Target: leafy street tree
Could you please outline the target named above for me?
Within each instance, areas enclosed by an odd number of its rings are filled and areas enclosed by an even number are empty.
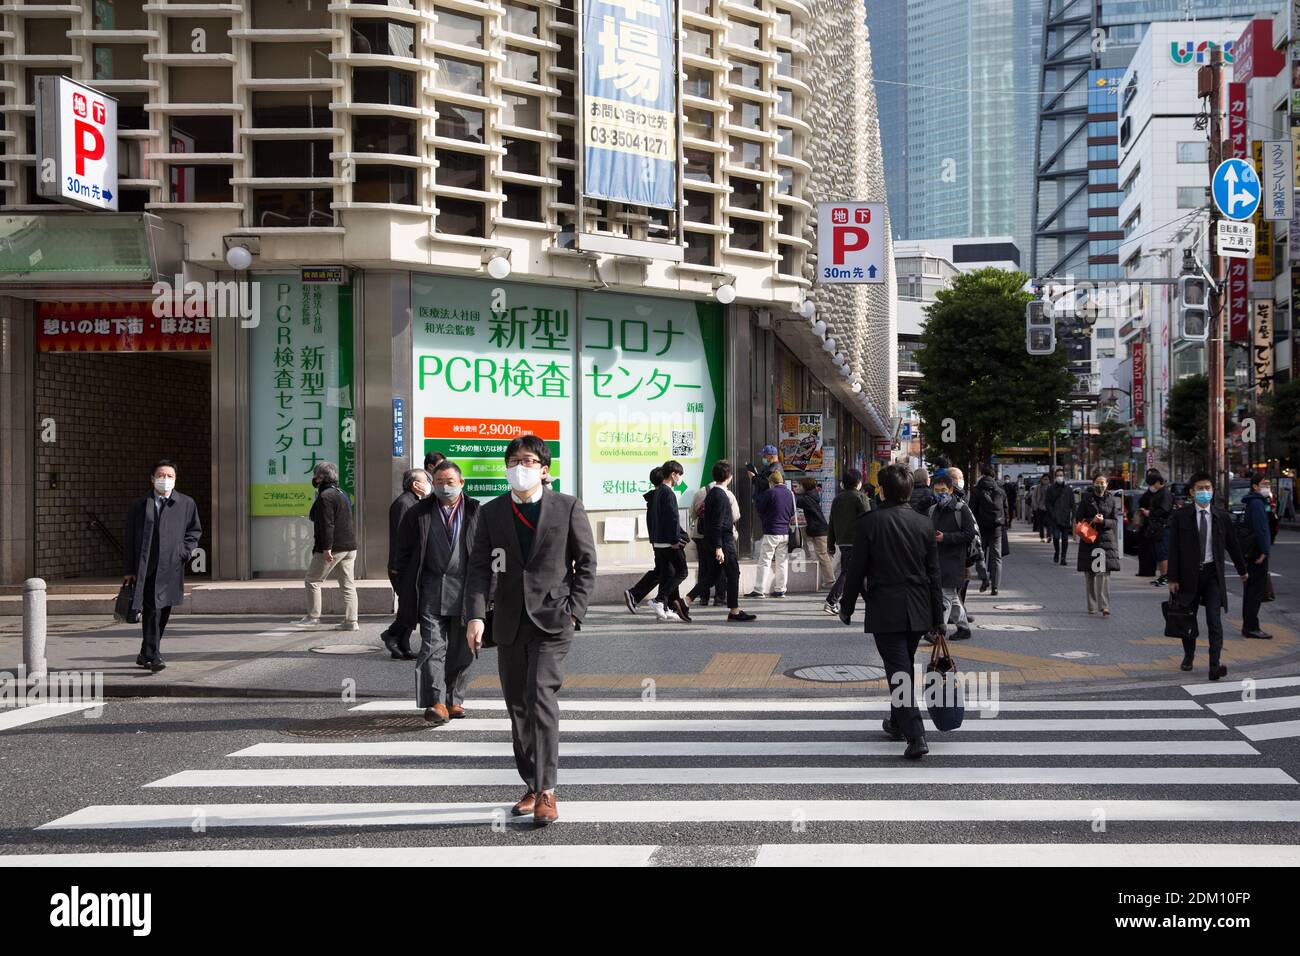
[[[1108,417],[1099,423],[1097,436],[1094,440],[1099,460],[1109,460],[1113,466],[1117,467],[1123,462],[1127,461],[1131,452],[1131,436],[1128,424]]]
[[[1061,426],[1069,416],[1065,406],[1074,382],[1063,347],[1046,356],[1029,356],[1025,344],[1025,309],[1033,295],[1023,290],[1029,278],[1024,273],[987,268],[957,276],[951,287],[937,293],[936,302],[927,307],[927,319],[916,358],[922,376],[914,405],[923,421],[928,457],[945,454],[956,463],[972,465],[988,461],[999,446],[1022,444],[1031,435]]]
[[[1202,374],[1183,378],[1173,385],[1170,391],[1166,422],[1172,446],[1182,470],[1189,472],[1208,468],[1209,431],[1208,400],[1209,388],[1207,375]]]

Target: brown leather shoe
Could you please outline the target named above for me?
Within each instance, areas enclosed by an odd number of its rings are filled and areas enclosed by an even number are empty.
[[[437,726],[447,723],[449,720],[448,710],[443,704],[439,703],[425,709],[424,714],[424,719],[429,722]]]
[[[535,805],[533,813],[533,824],[535,828],[543,827],[559,819],[556,797],[553,792],[544,792],[536,796]]]
[[[455,704],[450,707],[448,711],[450,719],[457,719],[464,718],[465,714],[465,710],[463,706],[458,704]]]
[[[536,794],[530,791],[524,794],[522,798],[512,807],[511,812],[512,816],[521,816],[533,814],[535,808]]]

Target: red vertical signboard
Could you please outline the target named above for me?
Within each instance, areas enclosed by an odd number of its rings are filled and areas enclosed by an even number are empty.
[[[1249,142],[1247,127],[1247,83],[1232,82],[1228,86],[1228,131],[1231,148],[1230,158],[1248,158]]]
[[[1226,299],[1226,306],[1229,318],[1229,337],[1232,342],[1250,343],[1249,318],[1248,283],[1250,259],[1235,258],[1227,258]]]
[[[1132,345],[1132,420],[1134,425],[1141,429],[1145,429],[1145,411],[1146,407],[1145,396],[1146,375],[1145,360],[1145,344],[1140,336]]]

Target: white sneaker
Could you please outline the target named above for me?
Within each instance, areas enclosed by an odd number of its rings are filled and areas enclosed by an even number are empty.
[[[677,613],[673,610],[665,608],[660,604],[657,613],[657,618],[659,622],[664,623],[672,622],[681,623],[681,619]]]
[[[359,631],[359,624],[355,621],[345,621],[336,625],[335,629],[341,631]]]
[[[662,619],[665,612],[665,608],[663,604],[657,601],[651,600],[644,602],[654,613],[656,617]]]
[[[308,628],[315,628],[320,627],[321,623],[319,618],[304,617],[291,622],[292,626]]]

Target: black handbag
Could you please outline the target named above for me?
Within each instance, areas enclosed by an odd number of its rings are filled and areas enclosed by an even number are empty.
[[[485,613],[484,626],[481,642],[481,647],[497,647],[494,637],[493,625],[494,611],[490,609]]]
[[[964,700],[962,686],[957,674],[957,665],[949,650],[944,633],[936,632],[930,661],[927,666],[925,678],[925,695],[927,711],[936,728],[941,731],[951,731],[960,727],[964,719]]]
[[[141,613],[133,608],[135,591],[135,585],[124,583],[120,588],[115,601],[113,613],[114,620],[120,623],[127,623],[134,624],[139,622]]]
[[[1186,640],[1193,639],[1199,636],[1195,605],[1188,607],[1172,597],[1161,604],[1162,610],[1165,620],[1164,636]]]

